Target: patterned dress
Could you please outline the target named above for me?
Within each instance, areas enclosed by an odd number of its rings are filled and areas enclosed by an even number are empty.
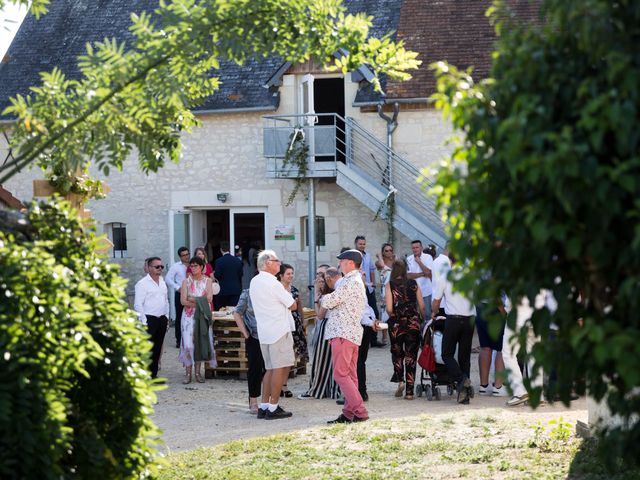
[[[194,320],[195,308],[185,306],[183,312],[181,323],[181,331],[182,335],[179,356],[179,360],[185,367],[194,365]],[[194,297],[204,296],[208,278],[204,276],[198,282],[191,277],[186,278],[188,295]],[[208,363],[211,368],[217,368],[217,363],[213,346],[213,332],[211,327],[209,330],[210,347],[213,354],[212,359]]]
[[[419,309],[417,301],[417,284],[414,279],[403,282],[399,282],[391,280],[390,284],[393,300],[393,312],[389,320],[389,333],[394,374],[392,381],[401,381],[404,377],[406,384],[406,395],[413,395],[416,369],[416,362],[420,344],[420,326]]]
[[[303,321],[300,317],[299,312],[296,310],[291,312],[295,323],[295,329],[292,333],[294,345],[294,350],[296,357],[300,359],[305,365],[309,360],[308,346],[306,336],[304,330]],[[297,288],[291,285],[291,294],[295,301],[297,302],[299,298],[299,292]]]

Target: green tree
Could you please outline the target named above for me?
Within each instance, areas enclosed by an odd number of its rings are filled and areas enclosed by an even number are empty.
[[[111,38],[87,47],[87,53],[79,59],[80,80],[68,80],[58,69],[42,74],[42,85],[32,88],[33,94],[27,97],[17,96],[4,113],[18,118],[12,129],[11,144],[15,158],[0,167],[0,185],[36,159],[62,191],[69,190],[79,171],[86,171],[89,161],[94,161],[99,169],[107,175],[112,167],[119,168],[135,147],[142,171],[155,171],[162,166],[167,158],[177,162],[180,156],[180,134],[191,130],[199,122],[190,109],[215,92],[219,85],[215,72],[223,60],[244,63],[247,58],[273,55],[296,62],[313,58],[347,72],[367,63],[378,74],[383,73],[398,79],[410,78],[407,70],[417,67],[416,53],[405,50],[401,43],[392,42],[389,35],[380,39],[367,37],[372,19],[364,14],[347,15],[340,0],[162,0],[153,17],[149,12],[132,16],[131,32],[136,40],[128,46]],[[44,11],[48,2],[41,0],[33,5]],[[341,58],[333,57],[338,52],[345,52]]]
[[[609,428],[603,442],[609,459],[623,458],[640,461],[640,394],[640,222],[640,135],[639,131],[640,97],[640,2],[628,0],[544,0],[539,21],[532,25],[517,24],[500,2],[492,10],[498,36],[490,79],[476,84],[469,74],[442,63],[435,65],[439,78],[436,102],[461,133],[446,167],[439,171],[436,190],[451,229],[451,249],[467,262],[461,288],[480,298],[496,298],[505,290],[515,303],[526,296],[531,302],[541,288],[552,290],[559,307],[553,316],[546,308],[535,311],[531,322],[542,339],[532,350],[538,367],[557,370],[556,393],[567,403],[572,387],[607,401],[611,410],[625,419],[625,426]],[[554,341],[548,341],[553,322],[558,327]],[[530,390],[537,403],[541,391]]]
[[[155,397],[152,381],[146,368],[150,343],[134,312],[130,310],[123,296],[126,281],[118,276],[118,267],[95,253],[95,236],[80,224],[75,211],[69,210],[68,204],[40,204],[32,203],[25,217],[5,211],[0,214],[0,372],[0,478],[133,478],[155,473],[156,443],[160,433],[149,417]]]
[[[0,432],[0,478],[139,478],[155,475],[157,429],[150,420],[154,396],[147,368],[149,341],[124,300],[124,281],[117,276],[117,268],[95,253],[94,237],[80,226],[75,213],[57,202],[31,206],[26,219],[15,219],[0,211]],[[111,168],[121,168],[125,158],[135,149],[143,172],[158,170],[168,158],[177,162],[180,156],[180,135],[199,124],[190,110],[219,87],[215,72],[223,60],[243,63],[247,58],[274,55],[296,62],[313,58],[345,71],[364,64],[393,78],[409,78],[407,70],[419,66],[416,56],[388,37],[368,38],[371,17],[347,15],[339,0],[161,0],[153,18],[150,14],[132,15],[132,46],[109,39],[87,47],[87,54],[79,59],[80,80],[69,80],[58,70],[41,74],[43,82],[28,97],[17,96],[4,113],[18,118],[10,127],[14,158],[0,167],[0,184],[36,161],[62,193],[98,194],[101,190],[86,174],[90,161],[107,175]],[[34,0],[30,10],[36,15],[45,14],[49,0]]]

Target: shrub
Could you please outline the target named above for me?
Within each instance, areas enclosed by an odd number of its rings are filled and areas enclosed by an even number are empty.
[[[532,348],[537,366],[557,371],[556,392],[568,404],[572,389],[606,400],[611,410],[625,419],[625,424],[608,429],[605,459],[625,458],[640,463],[640,394],[640,348],[640,294],[640,136],[637,129],[640,118],[640,65],[638,54],[640,38],[640,3],[631,1],[587,0],[544,0],[538,24],[517,26],[499,7],[495,18],[499,37],[493,57],[492,79],[475,84],[469,74],[439,63],[438,105],[449,115],[462,137],[446,167],[438,175],[439,200],[452,227],[451,250],[465,260],[464,290],[475,291],[476,299],[497,298],[505,290],[516,303],[526,296],[532,302],[541,288],[552,292],[559,306],[553,315],[544,307],[533,312],[532,325],[543,340]],[[540,389],[530,389],[534,403],[540,398]],[[515,326],[513,315],[508,321]]]
[[[95,253],[95,237],[91,231],[85,232],[67,202],[52,201],[48,203],[31,204],[26,215],[27,225],[17,231],[0,231],[0,381],[0,478],[137,478],[152,474],[158,430],[149,418],[155,398],[152,381],[146,367],[150,344],[135,315],[124,300],[125,281],[118,276],[118,268]]]

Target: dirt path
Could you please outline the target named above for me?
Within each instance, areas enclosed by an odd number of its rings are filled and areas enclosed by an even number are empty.
[[[246,380],[220,379],[207,380],[204,384],[192,383],[186,386],[181,383],[184,371],[177,359],[178,352],[172,331],[166,337],[160,375],[167,378],[168,388],[158,393],[158,401],[153,419],[164,432],[163,437],[167,451],[183,451],[202,446],[208,446],[236,439],[268,435],[279,432],[305,429],[325,425],[326,421],[338,417],[341,408],[332,400],[299,400],[295,398],[283,399],[282,404],[284,408],[293,412],[293,418],[275,421],[261,421],[248,413]],[[421,414],[457,417],[489,416],[512,417],[513,422],[533,424],[539,421],[545,423],[560,416],[572,423],[579,419],[586,422],[587,417],[586,402],[583,398],[572,403],[569,409],[557,404],[544,406],[535,411],[526,406],[508,408],[504,406],[506,398],[495,398],[476,395],[469,406],[458,405],[453,397],[448,397],[445,391],[441,401],[428,401],[424,397],[409,401],[393,397],[394,385],[388,381],[392,372],[389,349],[387,348],[371,348],[367,365],[369,399],[367,406],[371,418],[391,418],[412,416]],[[309,379],[307,374],[289,380],[289,387],[295,395],[306,391]],[[472,354],[472,381],[477,387],[477,354]],[[530,427],[523,427],[523,435],[531,435]]]

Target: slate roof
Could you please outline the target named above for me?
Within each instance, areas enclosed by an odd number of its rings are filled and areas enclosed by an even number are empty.
[[[349,13],[366,12],[374,17],[371,35],[378,36],[397,31],[398,38],[404,39],[408,48],[419,51],[423,66],[410,82],[389,82],[388,90],[385,77],[381,80],[389,98],[426,98],[434,89],[433,73],[425,67],[433,61],[444,59],[461,67],[475,65],[479,76],[488,74],[491,45],[494,39],[493,31],[484,14],[491,0],[344,0]],[[28,93],[29,86],[40,84],[39,72],[50,71],[57,65],[69,78],[77,78],[76,58],[84,53],[86,43],[114,37],[120,40],[132,40],[128,30],[131,12],[153,11],[159,0],[57,0],[50,3],[50,12],[39,20],[29,15],[24,21],[0,66],[0,112],[7,106],[9,97]],[[229,62],[221,64],[219,75],[222,82],[220,90],[194,110],[199,111],[244,110],[274,110],[280,100],[276,89],[265,88],[265,84],[284,63],[280,58],[269,58],[261,61],[252,60],[241,66]],[[375,104],[382,99],[367,82],[361,82],[354,104]],[[529,0],[509,0],[517,5],[525,16],[533,16],[534,7],[527,7]]]

